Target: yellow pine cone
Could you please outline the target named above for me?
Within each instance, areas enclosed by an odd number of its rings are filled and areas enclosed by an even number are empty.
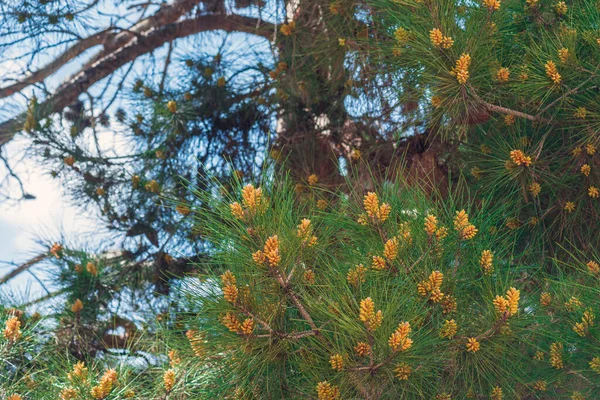
[[[469,77],[469,69],[471,62],[471,58],[469,54],[463,53],[460,57],[456,62],[456,65],[452,72],[456,77],[459,84],[465,84]]]
[[[507,291],[506,296],[506,298],[508,302],[509,308],[509,315],[511,316],[515,315],[518,311],[518,306],[520,298],[520,291],[512,287]]]
[[[588,271],[593,274],[600,274],[600,264],[594,261],[590,261],[585,265],[588,267]]]
[[[92,275],[92,276],[96,276],[98,272],[97,269],[96,265],[92,262],[88,262],[86,266],[86,271]]]
[[[407,322],[401,322],[395,332],[388,338],[388,343],[393,352],[401,351],[405,351],[412,347],[413,341],[408,336],[411,331],[410,324]]]
[[[552,61],[548,61],[545,65],[545,67],[546,75],[551,79],[554,84],[558,84],[561,82],[562,78],[558,71],[556,67],[556,64]]]
[[[338,372],[342,371],[343,367],[343,359],[341,355],[339,354],[335,354],[330,357],[330,363],[333,370]]]
[[[189,330],[186,332],[186,336],[189,342],[195,356],[200,357],[204,356],[205,352],[202,342],[202,335],[198,331],[194,330]]]
[[[500,0],[483,0],[483,5],[491,11],[495,11],[499,10],[501,4]]]
[[[228,312],[226,315],[221,318],[221,323],[231,332],[238,332],[240,329],[241,325],[238,318],[232,312]]]
[[[562,356],[563,346],[561,343],[555,342],[551,344],[550,349],[550,365],[554,367],[556,369],[562,369],[564,365]]]
[[[504,67],[501,67],[496,73],[496,80],[501,83],[504,83],[509,81],[510,75],[510,71],[508,68]]]
[[[366,328],[370,331],[374,331],[381,325],[383,317],[381,310],[375,311],[375,307],[374,303],[370,297],[365,298],[367,299],[361,300],[360,305],[359,319],[364,323]]]
[[[487,275],[491,274],[494,270],[493,263],[493,252],[489,250],[483,250],[481,256],[480,261],[480,265],[483,270],[485,275]]]
[[[340,398],[340,392],[338,387],[331,385],[328,381],[318,382],[316,389],[318,397],[318,400],[336,400]]]
[[[314,246],[317,242],[317,237],[312,234],[313,230],[311,223],[309,219],[304,218],[298,226],[297,235],[302,240],[303,244],[307,245],[309,247]]]
[[[237,286],[233,285],[227,285],[223,287],[223,293],[225,300],[233,304],[236,303],[238,296],[238,290]]]
[[[84,307],[82,301],[79,299],[78,299],[72,304],[71,309],[71,311],[74,313],[79,313]]]
[[[454,319],[450,319],[452,320],[446,320],[440,331],[440,336],[444,338],[448,338],[449,339],[456,335],[458,328],[457,324]]]
[[[368,343],[364,342],[358,342],[354,349],[355,349],[356,352],[358,356],[363,357],[367,355],[371,352],[371,347]]]
[[[295,21],[290,21],[289,23],[285,24],[283,24],[280,28],[280,32],[285,36],[291,36],[296,26]]]
[[[87,378],[88,370],[85,366],[85,365],[82,361],[78,361],[73,367],[73,371],[67,374],[68,379],[73,382],[74,381],[85,381]]]
[[[253,333],[254,327],[254,320],[251,318],[247,318],[241,325],[239,329],[245,335],[250,335]]]
[[[368,192],[364,197],[363,204],[365,210],[367,214],[374,222],[378,222],[382,223],[386,221],[389,217],[391,211],[391,207],[387,203],[379,204],[379,199],[376,193],[372,192]]]
[[[233,202],[235,203],[230,204],[230,209],[233,216],[238,219],[242,220],[245,216],[244,211],[242,207],[238,202]]]
[[[9,341],[15,342],[21,337],[22,333],[20,329],[21,325],[21,322],[18,317],[12,316],[6,320],[5,324],[5,328],[3,332],[4,337]]]
[[[164,387],[166,392],[169,393],[172,391],[175,385],[176,381],[175,373],[171,368],[164,373],[163,378]]]
[[[404,362],[402,362],[397,365],[394,371],[396,376],[397,377],[401,380],[408,380],[412,372],[411,366]]]
[[[60,400],[72,400],[77,398],[78,394],[78,393],[75,389],[71,388],[66,388],[62,390],[60,394]]]
[[[384,257],[390,262],[396,259],[398,255],[399,247],[398,239],[395,237],[391,239],[390,239],[385,243],[384,248]]]
[[[173,100],[172,100],[167,103],[167,107],[168,111],[172,113],[176,113],[177,109],[177,103]]]
[[[428,236],[433,236],[438,228],[438,222],[436,217],[430,214],[425,217],[424,225],[424,229]]]
[[[278,237],[279,236],[275,235],[268,238],[265,244],[264,249],[265,256],[267,260],[270,267],[274,267],[278,266],[281,260],[281,257],[279,253],[279,242]]]
[[[493,302],[495,309],[498,313],[503,314],[509,309],[509,304],[508,300],[501,296],[496,296]]]
[[[595,372],[599,374],[600,374],[600,357],[594,357],[589,363],[590,368]]]
[[[469,338],[467,342],[466,347],[467,351],[470,352],[475,353],[480,350],[480,344],[477,340],[476,338]]]
[[[513,163],[518,166],[521,166],[528,167],[532,164],[532,160],[530,156],[526,156],[524,152],[520,150],[512,150],[510,153],[510,158]]]
[[[386,268],[386,264],[385,259],[379,256],[374,256],[372,257],[373,261],[371,268],[375,270],[383,270]]]
[[[502,400],[503,398],[503,393],[502,389],[498,386],[495,386],[491,392],[490,399],[493,400]]]
[[[360,264],[355,267],[350,269],[348,272],[347,276],[347,280],[349,284],[356,287],[365,282],[365,276],[366,268],[361,264]]]

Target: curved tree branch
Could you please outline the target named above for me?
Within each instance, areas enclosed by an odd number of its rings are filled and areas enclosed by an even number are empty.
[[[97,82],[110,75],[120,68],[139,57],[154,50],[171,41],[199,33],[208,31],[223,30],[227,32],[243,32],[257,35],[270,39],[273,25],[253,18],[236,15],[204,15],[199,17],[168,24],[141,34],[113,52],[100,59],[88,67],[82,69],[70,79],[61,85],[53,95],[37,106],[36,113],[37,117],[41,119],[61,111],[69,105],[76,101],[79,96]],[[24,112],[11,119],[0,124],[0,147],[12,139],[22,128],[28,113]]]
[[[198,0],[177,0],[172,4],[161,7],[155,14],[137,23],[127,30],[113,36],[109,38],[105,44],[105,51],[110,52],[120,47],[131,40],[137,34],[148,31],[153,28],[159,27],[167,24],[175,22],[182,16],[190,12],[194,6],[201,2]]]
[[[83,39],[76,43],[49,63],[29,76],[20,81],[6,87],[0,89],[0,98],[5,98],[17,92],[34,83],[39,83],[85,51],[95,46],[103,44],[104,48],[93,57],[86,65],[90,65],[122,46],[141,33],[156,27],[171,23],[176,21],[183,15],[189,13],[201,0],[177,0],[172,4],[163,6],[153,15],[140,21],[128,29],[117,33],[111,28],[105,30]]]
[[[93,47],[101,44],[106,40],[110,33],[108,30],[96,34],[79,41],[69,48],[55,59],[24,79],[9,86],[0,88],[0,98],[6,98],[32,84],[41,82],[46,78],[54,73],[63,66],[87,50]]]
[[[177,0],[172,4],[163,6],[153,15],[138,22],[129,28],[107,38],[104,44],[104,49],[89,60],[84,67],[88,67],[112,52],[121,47],[137,36],[152,29],[160,27],[177,21],[181,16],[189,13],[201,0]]]
[[[27,270],[34,265],[46,259],[49,255],[49,253],[42,253],[22,264],[8,273],[4,276],[0,278],[0,284],[3,284],[7,282],[18,275]]]

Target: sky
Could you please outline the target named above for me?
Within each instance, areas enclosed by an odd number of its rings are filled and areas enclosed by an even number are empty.
[[[36,242],[41,239],[60,241],[61,233],[68,232],[68,236],[75,236],[86,232],[86,223],[90,219],[79,210],[71,206],[61,192],[59,182],[40,172],[39,167],[33,160],[25,160],[20,169],[25,172],[21,177],[27,191],[36,196],[35,200],[22,201],[17,203],[9,202],[0,202],[0,277],[4,275],[14,268],[10,263],[19,265],[38,254],[47,250]],[[24,273],[10,282],[8,290],[12,290],[18,297],[23,296],[34,298],[44,294],[44,290],[30,273]],[[32,272],[39,276],[43,275],[43,264],[33,268]],[[12,143],[8,146],[17,147],[21,143]]]
[[[40,165],[39,161],[31,157],[22,157],[21,161],[14,166],[14,171],[22,181],[25,192],[34,196],[34,200],[8,201],[0,201],[0,278],[17,266],[48,250],[51,243],[66,244],[73,248],[88,249],[99,246],[109,232],[98,228],[99,219],[95,215],[93,206],[88,213],[80,206],[75,206],[66,194],[61,180],[50,176],[49,170]],[[0,301],[4,298],[14,299],[15,303],[21,303],[33,300],[47,294],[39,279],[49,290],[47,277],[48,265],[41,262],[0,287]],[[106,130],[99,130],[99,143],[101,148],[114,151],[123,146],[116,139],[116,133]],[[2,150],[14,157],[23,153],[24,148],[29,144],[26,139],[17,137],[6,145]]]

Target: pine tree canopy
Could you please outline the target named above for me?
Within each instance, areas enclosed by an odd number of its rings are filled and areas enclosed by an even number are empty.
[[[600,399],[600,329],[594,317],[600,313],[600,125],[600,2],[589,0],[177,0],[141,2],[129,0],[7,0],[0,3],[0,196],[3,206],[35,201],[36,191],[25,179],[33,171],[50,179],[90,226],[90,237],[41,237],[32,257],[0,274],[0,400],[77,399],[441,399]],[[11,283],[29,272],[43,288],[43,296],[23,299],[25,291]]]

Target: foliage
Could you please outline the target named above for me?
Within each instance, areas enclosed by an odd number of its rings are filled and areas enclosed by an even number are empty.
[[[83,251],[60,242],[43,254],[51,258],[50,279],[56,286],[46,319],[18,309],[1,310],[0,357],[7,362],[0,376],[0,396],[8,398],[164,398],[368,398],[600,398],[600,332],[594,319],[600,308],[597,216],[600,197],[596,129],[600,11],[595,1],[561,2],[518,0],[470,2],[447,0],[306,1],[283,17],[275,11],[269,17],[270,34],[244,27],[260,40],[240,49],[224,38],[217,52],[202,51],[174,62],[178,80],[169,83],[166,62],[163,73],[145,73],[118,86],[127,88],[127,106],[97,114],[93,102],[78,101],[59,111],[64,121],[47,112],[47,99],[31,99],[23,126],[31,141],[31,150],[81,207],[93,204],[119,251]],[[4,12],[5,20],[23,24],[22,34],[37,39],[47,33],[37,21],[48,7],[33,13]],[[99,126],[113,130],[128,150],[125,156],[104,151],[98,143]],[[215,19],[228,14],[203,2],[195,12]],[[251,5],[262,23],[262,12],[290,2]]]
[[[454,192],[463,194],[440,203],[432,202],[421,190],[392,183],[364,196],[354,192],[331,197],[325,207],[321,201],[325,191],[317,186],[300,195],[288,180],[271,180],[259,188],[241,184],[231,193],[218,184],[214,189],[196,193],[205,205],[194,213],[211,245],[212,273],[187,280],[183,298],[159,337],[164,359],[161,373],[154,372],[155,380],[172,369],[176,385],[166,392],[175,397],[185,393],[195,398],[230,396],[241,398],[448,398],[491,396],[565,398],[579,394],[591,399],[598,395],[597,346],[599,333],[593,317],[599,312],[597,264],[573,254],[580,262],[564,265],[530,251],[517,252],[520,233],[503,225],[503,210],[489,209],[486,202],[473,202],[459,186]],[[550,264],[556,269],[552,275],[545,272]]]
[[[373,0],[373,23],[386,33],[386,40],[378,40],[386,65],[411,77],[414,90],[403,95],[420,104],[419,110],[430,131],[457,144],[456,170],[470,171],[473,186],[496,202],[513,204],[514,209],[506,216],[507,224],[514,226],[530,225],[533,236],[547,236],[542,242],[552,252],[560,251],[560,246],[590,250],[597,246],[596,234],[580,235],[580,231],[595,232],[598,209],[596,172],[598,139],[596,116],[597,112],[598,60],[600,10],[594,1],[567,2],[533,1],[484,1],[480,2],[399,0],[389,1]],[[527,163],[515,162],[514,152],[522,152]]]
[[[200,313],[189,321],[190,328],[201,331],[207,358],[219,359],[217,381],[201,389],[206,396],[230,393],[245,398],[338,398],[371,398],[416,398],[488,396],[495,391],[510,397],[568,397],[575,389],[590,397],[598,396],[598,374],[592,368],[598,336],[592,317],[598,313],[597,277],[581,260],[576,267],[556,266],[560,273],[548,276],[543,269],[553,261],[539,258],[534,254],[513,252],[520,235],[502,225],[502,210],[491,210],[483,203],[467,202],[469,213],[459,209],[461,201],[451,198],[440,204],[432,203],[422,192],[397,185],[384,186],[377,194],[351,193],[338,197],[323,211],[316,207],[319,189],[299,201],[286,181],[261,190],[259,208],[246,207],[244,215],[234,211],[239,203],[246,205],[257,189],[245,185],[240,201],[237,194],[206,198],[212,206],[198,211],[214,247],[214,261],[228,270],[197,286],[189,294]]]

